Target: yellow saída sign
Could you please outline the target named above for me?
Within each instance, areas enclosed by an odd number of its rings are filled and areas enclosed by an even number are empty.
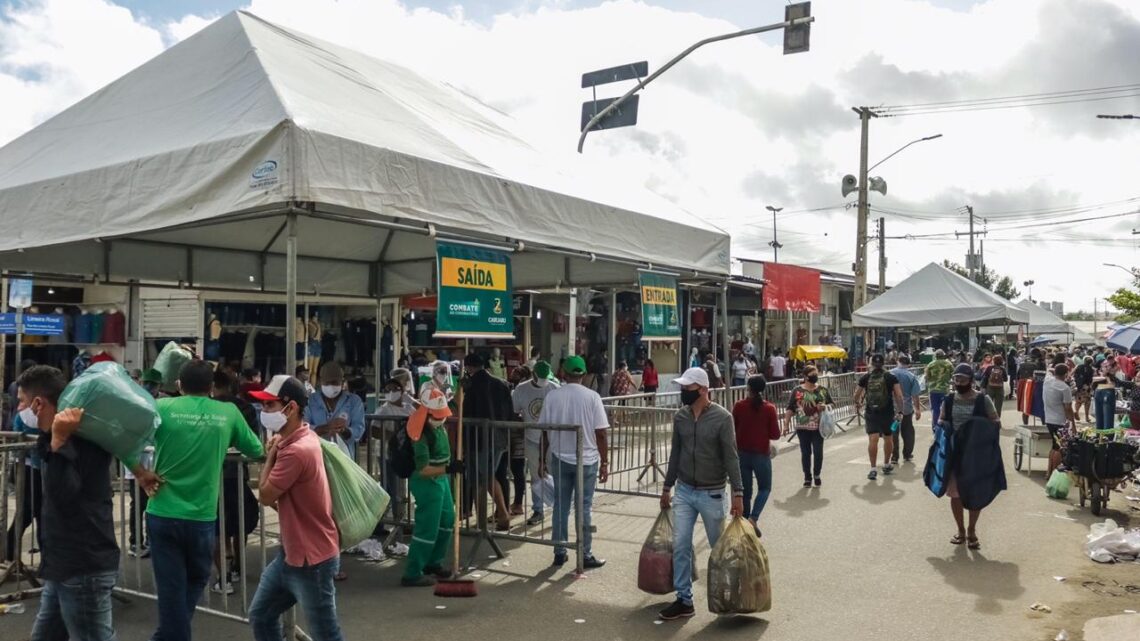
[[[438,302],[436,329],[436,336],[462,337],[514,338],[514,321],[511,295],[512,289],[509,257],[503,252],[464,245],[439,242],[437,246]]]

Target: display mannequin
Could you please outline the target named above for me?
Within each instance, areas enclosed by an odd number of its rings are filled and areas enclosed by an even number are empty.
[[[296,354],[296,359],[298,363],[304,363],[308,366],[306,354],[307,325],[303,317],[296,317],[294,329],[294,338]],[[313,371],[310,367],[311,373]]]
[[[308,367],[310,371],[319,371],[322,353],[321,342],[323,331],[320,323],[318,314],[314,313],[309,320],[306,327],[308,344]]]
[[[506,367],[499,347],[493,347],[491,355],[486,367],[493,376],[502,380],[506,380]]]
[[[207,333],[207,341],[205,347],[205,358],[209,361],[218,361],[220,357],[220,339],[222,332],[222,324],[214,313],[208,314]]]

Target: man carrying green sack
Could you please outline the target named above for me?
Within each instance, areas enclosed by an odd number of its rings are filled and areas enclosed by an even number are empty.
[[[447,475],[463,473],[462,461],[452,462],[449,442],[445,423],[451,412],[443,392],[433,389],[423,399],[423,403],[409,419],[407,426],[408,435],[413,443],[415,470],[409,480],[409,488],[415,500],[415,525],[407,563],[400,585],[406,587],[429,587],[437,583],[434,577],[445,578],[450,576],[443,563],[453,532],[455,517],[452,492]]]
[[[259,481],[259,499],[262,504],[278,509],[283,552],[265,568],[249,610],[250,624],[256,641],[280,641],[284,635],[280,616],[296,603],[304,610],[308,633],[318,641],[340,641],[342,637],[337,616],[335,580],[340,561],[337,529],[332,512],[332,500],[319,437],[302,419],[308,396],[302,382],[285,374],[274,377],[264,390],[250,392],[251,396],[263,403],[261,421],[270,437],[269,448]]]

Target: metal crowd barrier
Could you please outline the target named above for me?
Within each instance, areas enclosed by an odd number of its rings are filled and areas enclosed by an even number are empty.
[[[560,545],[575,552],[578,572],[583,570],[582,527],[584,471],[581,454],[583,445],[581,431],[577,426],[542,424],[464,418],[464,458],[466,466],[461,504],[461,533],[473,538],[463,564],[465,568],[476,568],[483,544],[488,545],[496,558],[506,557],[497,541],[504,540],[550,546]],[[494,503],[489,490],[493,483],[501,483],[504,475],[496,473],[504,458],[507,466],[506,480],[509,488],[515,488],[513,475],[519,472],[517,465],[512,469],[511,460],[520,458],[510,445],[521,435],[525,440],[525,430],[536,430],[547,435],[562,432],[574,432],[577,458],[575,477],[576,489],[572,515],[576,524],[573,539],[562,543],[553,540],[553,504],[544,506],[542,520],[532,526],[526,523],[534,508],[531,499],[534,477],[528,465],[524,474],[529,482],[523,486],[522,501],[510,501],[506,507],[512,524],[505,530],[498,529],[495,522]],[[384,549],[389,551],[400,538],[409,536],[414,528],[414,498],[409,491],[407,479],[399,479],[391,469],[389,461],[389,438],[406,424],[407,418],[375,415],[367,415],[366,422],[369,427],[358,451],[358,461],[390,494],[393,502],[380,522],[389,531],[383,540]],[[457,417],[452,417],[447,424],[452,453],[456,452]],[[510,515],[511,503],[522,506],[522,522],[516,523],[517,515]],[[503,488],[504,496],[510,489]]]
[[[23,600],[39,593],[42,589],[34,573],[30,569],[39,550],[35,542],[38,538],[38,519],[33,518],[38,510],[34,502],[35,494],[33,488],[38,480],[30,466],[25,464],[25,460],[36,444],[23,434],[15,432],[0,432],[0,536],[0,603]],[[25,542],[29,530],[33,544],[25,550]],[[9,590],[8,581],[14,581],[14,586]],[[28,503],[32,509],[32,514],[28,513]]]

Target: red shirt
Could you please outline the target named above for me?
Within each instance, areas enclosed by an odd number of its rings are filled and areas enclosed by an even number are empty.
[[[658,374],[655,368],[647,367],[643,369],[642,382],[643,387],[657,387],[659,384]]]
[[[736,438],[738,450],[742,452],[755,453],[770,455],[770,441],[779,439],[781,435],[777,417],[777,411],[775,405],[768,401],[763,401],[758,409],[753,406],[751,399],[743,399],[735,404],[732,411],[735,427]]]
[[[278,447],[277,458],[267,481],[283,493],[278,500],[279,523],[286,564],[296,567],[319,564],[339,554],[338,530],[332,515],[332,503],[319,438],[306,424],[286,437]]]

